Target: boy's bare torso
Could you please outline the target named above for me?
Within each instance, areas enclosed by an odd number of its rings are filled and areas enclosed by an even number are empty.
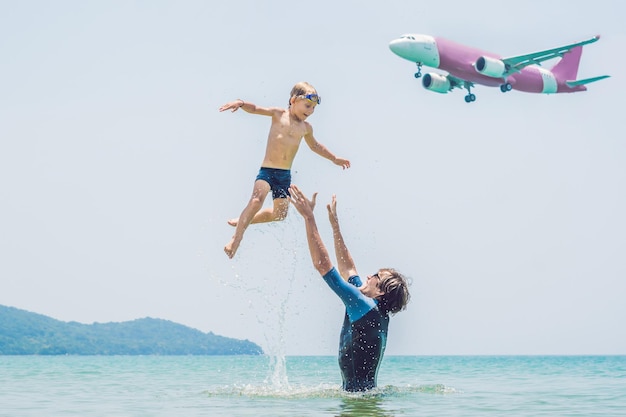
[[[302,139],[310,129],[310,125],[307,122],[299,120],[291,115],[289,110],[277,109],[272,117],[272,124],[268,136],[266,151],[262,166],[268,168],[287,169],[291,169],[293,161],[301,143]]]

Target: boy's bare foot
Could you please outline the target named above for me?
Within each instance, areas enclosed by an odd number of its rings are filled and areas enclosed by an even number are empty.
[[[229,243],[224,247],[224,251],[231,260],[234,256],[237,250],[240,243],[240,240],[236,241],[234,237],[233,237]]]
[[[234,227],[236,227],[238,223],[238,218],[234,219],[231,219],[227,221],[228,224]]]

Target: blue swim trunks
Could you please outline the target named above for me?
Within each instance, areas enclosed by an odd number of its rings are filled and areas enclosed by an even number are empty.
[[[272,191],[273,199],[282,198],[286,198],[290,196],[289,189],[291,182],[291,175],[290,170],[280,169],[261,167],[260,171],[255,180],[262,180],[268,183]]]

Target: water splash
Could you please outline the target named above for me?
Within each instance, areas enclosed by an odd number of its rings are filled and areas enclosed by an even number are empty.
[[[212,272],[212,278],[216,279],[221,286],[235,290],[239,296],[245,293],[248,297],[248,308],[262,333],[264,340],[261,344],[265,353],[269,358],[268,374],[265,381],[271,390],[289,389],[286,361],[286,335],[287,331],[286,320],[290,311],[290,301],[296,279],[299,263],[298,254],[307,252],[299,250],[298,245],[307,244],[301,235],[302,225],[298,223],[297,215],[290,215],[284,221],[251,226],[247,231],[242,245],[230,268],[230,273],[224,276]]]
[[[292,294],[298,265],[297,251],[295,250],[297,243],[294,231],[295,225],[290,216],[281,223],[279,227],[269,227],[266,232],[273,238],[276,245],[280,247],[278,257],[286,261],[278,263],[284,268],[281,272],[287,279],[287,286],[278,285],[283,291],[282,295],[279,291],[273,292],[270,298],[276,305],[273,312],[276,322],[275,334],[265,332],[268,349],[266,353],[270,356],[269,374],[265,382],[277,389],[290,389],[287,373],[285,344],[286,324],[286,318],[288,313],[289,301]]]
[[[265,379],[265,383],[271,385],[271,387],[281,390],[282,389],[289,389],[289,383],[287,373],[285,354],[274,354],[270,355],[269,372],[269,376]]]

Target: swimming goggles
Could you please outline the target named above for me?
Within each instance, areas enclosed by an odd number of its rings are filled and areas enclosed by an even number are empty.
[[[319,95],[315,94],[308,94],[306,95],[300,95],[297,97],[306,99],[314,103],[321,104],[321,98]]]

